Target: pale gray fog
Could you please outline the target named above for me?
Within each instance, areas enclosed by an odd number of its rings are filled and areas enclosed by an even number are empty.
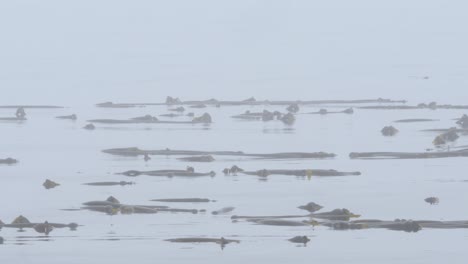
[[[466,161],[468,154],[468,29],[467,2],[459,1],[414,0],[376,1],[367,0],[297,1],[254,0],[216,1],[29,0],[0,1],[0,263],[240,263],[267,262],[272,263],[465,263],[467,259],[468,226]]]

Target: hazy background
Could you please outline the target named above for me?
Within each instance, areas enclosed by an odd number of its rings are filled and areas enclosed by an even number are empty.
[[[306,99],[381,97],[406,98],[416,101],[463,102],[463,96],[467,95],[468,37],[467,1],[417,0],[376,1],[372,0],[309,1],[241,0],[232,1],[204,0],[197,1],[111,0],[52,1],[48,0],[0,1],[0,103],[47,103],[73,105],[103,101],[162,101],[167,94],[188,99],[203,99],[213,97],[229,99],[242,99],[251,95],[261,99],[271,98]],[[428,80],[417,78],[428,75],[432,78]]]

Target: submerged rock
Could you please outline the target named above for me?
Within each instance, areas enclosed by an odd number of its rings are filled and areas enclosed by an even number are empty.
[[[445,145],[447,143],[446,140],[444,140],[442,136],[438,135],[440,136],[436,136],[432,143],[434,144],[432,145],[438,146]]]
[[[262,121],[267,121],[274,120],[275,116],[275,114],[274,113],[267,110],[264,110],[262,113]]]
[[[305,210],[312,213],[320,210],[324,207],[313,202],[309,202],[308,204],[297,207],[300,209]]]
[[[17,217],[12,221],[12,224],[30,224],[31,222],[25,217],[21,215]]]
[[[320,109],[318,112],[319,114],[324,115],[328,113],[327,109]]]
[[[181,100],[178,98],[174,98],[170,96],[169,95],[166,99],[166,104],[181,104]]]
[[[443,133],[440,135],[436,136],[434,140],[433,139],[433,144],[436,146],[438,146],[446,144],[446,143],[456,141],[459,137],[458,133],[457,135],[457,130],[454,126],[447,131]]]
[[[37,224],[33,226],[34,230],[39,233],[45,233],[43,234],[48,235],[54,228],[53,226],[48,223],[48,221],[45,221],[45,222],[41,224]]]
[[[241,172],[245,171],[236,165],[234,165],[230,168],[225,168],[223,171],[224,174],[227,175],[231,175],[231,174],[235,175],[239,172]]]
[[[94,130],[96,127],[95,128],[94,124],[88,124],[84,127],[83,128],[83,129],[90,130]]]
[[[256,102],[257,101],[254,97],[250,97],[250,98],[244,100],[241,102]]]
[[[305,245],[311,240],[306,236],[296,236],[290,239],[287,240],[291,242],[294,243],[300,243]]]
[[[114,197],[113,196],[109,196],[106,200],[108,202],[119,204],[120,204],[120,201]]]
[[[185,108],[181,106],[179,107],[178,107],[174,109],[169,109],[169,111],[180,112],[184,112],[185,110]]]
[[[468,115],[464,114],[456,123],[462,127],[463,128],[468,128]]]
[[[15,114],[17,118],[25,118],[26,114],[24,109],[23,107],[20,107],[16,110],[16,114]]]
[[[18,163],[18,160],[14,159],[9,157],[9,158],[4,159],[0,159],[0,164],[5,164],[9,165]]]
[[[46,180],[43,184],[44,188],[47,189],[51,189],[56,187],[60,185],[60,184],[57,183],[48,179],[46,179]]]
[[[206,113],[205,112],[202,116],[193,118],[192,122],[195,123],[212,123],[212,119],[210,115],[211,114]]]
[[[432,205],[440,203],[439,202],[439,198],[435,197],[427,197],[429,198],[425,198],[424,201]]]
[[[299,112],[299,108],[300,109],[298,104],[292,104],[290,105],[285,109],[289,112],[295,113]]]
[[[396,135],[399,131],[399,130],[392,126],[388,126],[384,127],[381,131],[382,135],[387,136],[392,136]]]
[[[292,113],[288,113],[286,114],[279,119],[284,123],[288,125],[292,125],[295,121],[295,118],[293,114]]]

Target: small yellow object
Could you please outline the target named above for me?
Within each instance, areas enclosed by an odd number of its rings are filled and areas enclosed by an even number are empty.
[[[308,222],[310,225],[314,226],[314,227],[319,225],[319,222],[315,220],[312,220]]]

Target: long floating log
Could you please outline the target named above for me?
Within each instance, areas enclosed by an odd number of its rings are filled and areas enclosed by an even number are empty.
[[[141,176],[139,175],[154,176],[175,177],[195,177],[208,176],[213,177],[217,174],[216,173],[212,171],[211,172],[201,173],[197,173],[192,171],[182,170],[164,170],[144,171],[131,170],[129,171],[124,172],[120,173],[116,173],[118,174],[127,176],[132,177]]]
[[[82,185],[99,186],[119,186],[132,185],[136,183],[132,182],[121,181],[119,182],[95,182],[85,183]]]
[[[257,154],[245,153],[241,151],[203,151],[181,150],[172,150],[168,149],[160,150],[141,150],[135,147],[129,148],[120,148],[108,149],[101,151],[108,154],[124,156],[154,155],[171,156],[173,155],[178,156],[182,155],[187,156],[205,156],[210,155],[217,156],[227,156],[250,157],[268,159],[313,159],[332,158],[336,156],[336,155],[332,153],[320,152],[314,152],[310,153],[306,152],[291,152],[279,153],[261,154]]]
[[[462,150],[439,152],[416,152],[412,153],[404,152],[353,152],[348,155],[352,159],[424,159],[439,158],[462,157],[468,157],[468,149],[463,149]]]
[[[406,110],[427,109],[435,110],[440,109],[468,109],[468,105],[437,105],[435,102],[428,104],[419,104],[415,106],[403,105],[384,105],[362,106],[357,108],[361,109],[365,109],[382,110]]]
[[[50,109],[65,108],[62,106],[44,105],[0,105],[0,108],[13,109],[21,108],[28,109]]]
[[[299,170],[269,170],[263,169],[265,170],[251,171],[241,171],[240,173],[257,176],[266,177],[270,175],[279,175],[302,176],[348,176],[355,175],[353,176],[361,175],[361,173],[359,172],[342,172],[334,170],[307,169]]]
[[[212,200],[205,198],[168,198],[166,199],[151,199],[150,201],[162,202],[171,203],[203,203],[212,202]]]
[[[0,164],[5,164],[9,165],[18,163],[18,160],[11,158],[8,158],[4,159],[0,159]]]
[[[149,115],[127,119],[122,120],[116,119],[96,119],[88,120],[88,122],[92,123],[115,124],[205,124],[212,123],[212,118],[208,113],[204,113],[202,116],[193,118],[191,121],[162,121],[153,116]]]
[[[342,100],[276,100],[266,100],[258,101],[254,98],[249,98],[245,100],[237,101],[228,101],[212,99],[207,100],[195,101],[182,101],[177,98],[167,97],[166,102],[160,103],[118,103],[108,102],[96,104],[97,107],[118,108],[143,107],[146,106],[169,105],[193,105],[238,106],[247,105],[245,106],[264,105],[289,105],[293,104],[304,105],[312,105],[335,104],[356,104],[379,103],[406,103],[406,100],[395,100],[379,98],[375,99]]]
[[[27,119],[23,117],[0,117],[0,121],[26,121]]]
[[[427,119],[419,118],[415,118],[413,119],[404,119],[393,121],[396,123],[406,123],[423,122],[427,122],[440,121],[437,119]]]
[[[427,132],[436,132],[440,133],[438,132],[445,133],[443,132],[453,131],[459,133],[457,132],[461,133],[465,133],[468,132],[468,129],[466,129],[460,128],[462,129],[456,128],[445,128],[447,129],[443,128],[445,129],[425,129],[420,131]]]

